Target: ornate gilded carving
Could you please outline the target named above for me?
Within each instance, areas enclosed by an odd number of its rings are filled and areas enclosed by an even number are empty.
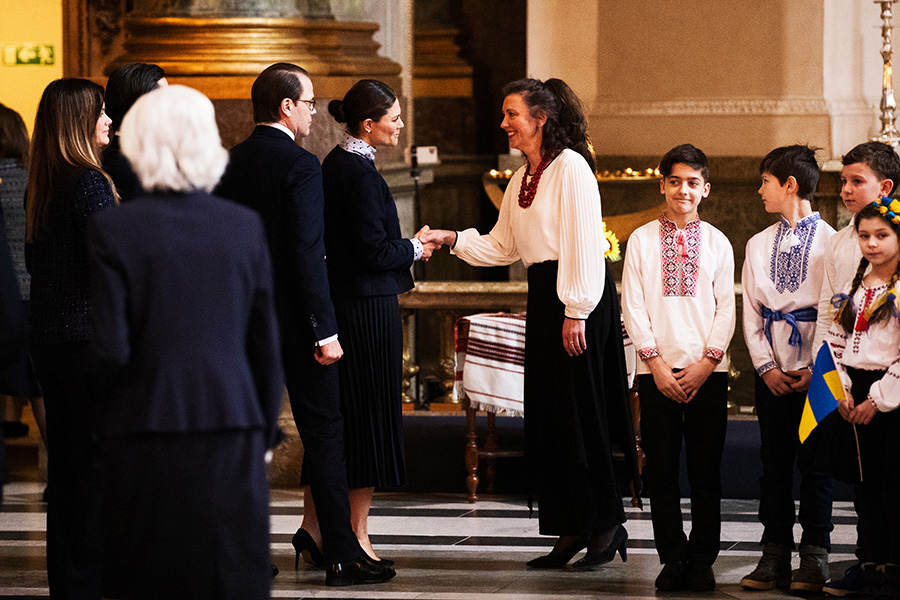
[[[105,67],[107,73],[120,64],[131,62],[146,62],[161,65],[169,76],[239,76],[254,77],[267,66],[277,61],[285,61],[303,65],[313,75],[333,75],[389,77],[399,74],[400,66],[389,59],[377,54],[378,44],[371,37],[377,29],[377,24],[326,20],[263,18],[130,17],[124,22],[129,35],[123,45],[125,52]]]
[[[120,33],[122,29],[121,24],[123,13],[122,4],[122,0],[89,0],[92,14],[94,18],[95,34],[100,44],[100,49],[103,54],[108,54],[114,40]]]

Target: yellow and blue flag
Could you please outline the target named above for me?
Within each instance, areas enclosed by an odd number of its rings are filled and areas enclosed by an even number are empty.
[[[826,341],[818,351],[813,370],[806,400],[802,414],[799,429],[799,438],[802,444],[814,429],[824,418],[838,407],[838,403],[845,399],[845,391],[832,354],[829,346]]]

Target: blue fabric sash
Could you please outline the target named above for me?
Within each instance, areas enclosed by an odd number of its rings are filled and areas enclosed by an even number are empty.
[[[765,306],[762,306],[762,315],[765,320],[764,333],[769,344],[772,345],[771,326],[772,322],[779,321],[785,321],[791,328],[791,333],[788,341],[789,345],[798,347],[798,359],[802,358],[802,337],[797,322],[813,322],[817,320],[817,307],[808,307],[794,310],[786,313],[779,311],[774,311]]]

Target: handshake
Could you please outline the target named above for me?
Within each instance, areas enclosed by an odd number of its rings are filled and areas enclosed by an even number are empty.
[[[455,244],[457,235],[455,231],[435,229],[433,231],[429,226],[425,225],[413,236],[423,244],[423,251],[422,260],[427,262],[434,251],[440,249],[442,245],[451,245]]]

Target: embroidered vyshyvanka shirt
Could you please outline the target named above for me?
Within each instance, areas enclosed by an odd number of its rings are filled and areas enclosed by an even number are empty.
[[[708,355],[721,360],[715,370],[721,372],[728,370],[728,361],[724,357],[735,329],[734,262],[732,246],[724,234],[706,222],[694,220],[681,231],[668,218],[662,217],[635,230],[627,241],[622,286],[622,308],[626,329],[641,357],[661,356],[671,368],[684,368]],[[642,359],[637,365],[637,374],[651,373]]]
[[[900,407],[900,320],[892,316],[887,320],[869,324],[867,331],[855,330],[848,334],[840,324],[832,322],[825,338],[831,346],[846,389],[850,390],[851,384],[844,367],[869,370],[888,369],[882,379],[872,384],[869,394],[875,402],[877,409],[882,412],[894,410]],[[862,283],[852,299],[857,310],[857,315],[862,314],[868,306],[887,290],[886,284],[869,288]],[[865,398],[855,398],[857,404]],[[849,292],[849,285],[844,293]]]
[[[473,266],[507,265],[521,259],[526,267],[539,262],[558,260],[557,295],[565,307],[565,316],[585,320],[600,301],[604,290],[606,241],[603,234],[600,195],[595,177],[584,158],[573,150],[564,149],[549,165],[543,173],[532,205],[526,209],[519,206],[517,199],[525,169],[524,165],[513,175],[505,193],[497,222],[489,234],[480,235],[475,228],[459,232],[457,241],[451,252]]]
[[[794,328],[787,320],[772,320],[769,325],[770,343],[766,335],[766,309],[784,314],[809,312],[818,306],[824,272],[825,246],[836,232],[816,213],[797,221],[795,230],[785,218],[751,237],[746,246],[745,259],[742,271],[744,335],[753,365],[760,375],[773,368],[789,371],[805,368],[813,362],[816,321],[797,320]],[[789,345],[789,339],[795,331],[799,334],[800,346]]]
[[[825,246],[824,273],[818,306],[818,319],[814,341],[814,346],[817,350],[825,338],[831,326],[834,316],[834,310],[830,299],[837,293],[848,293],[862,257],[862,253],[859,247],[858,235],[852,223],[834,234]]]

